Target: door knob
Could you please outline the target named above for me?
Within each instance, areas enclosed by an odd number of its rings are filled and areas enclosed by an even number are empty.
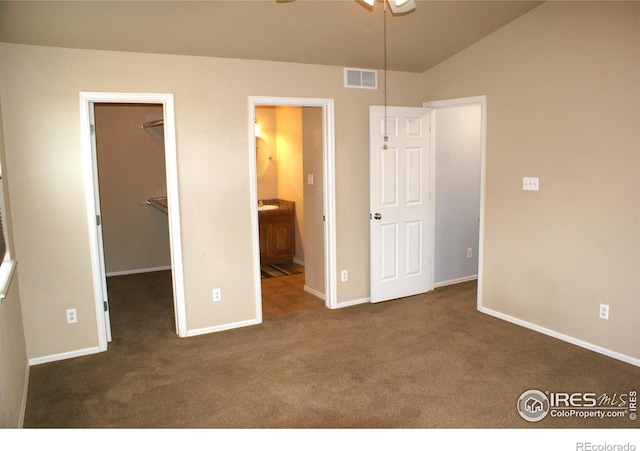
[[[375,213],[374,215],[374,219],[379,220],[381,220],[382,216],[380,213]]]

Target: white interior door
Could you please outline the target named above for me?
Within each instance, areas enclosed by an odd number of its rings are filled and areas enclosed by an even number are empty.
[[[93,162],[92,167],[93,174],[95,211],[96,215],[96,226],[98,253],[100,257],[98,263],[100,267],[100,275],[106,275],[103,241],[102,219],[100,204],[100,199],[98,177],[97,154],[97,146],[95,128],[95,103],[91,102],[89,106],[90,131]],[[104,320],[106,339],[110,343],[112,339],[108,295],[105,276],[101,276],[99,280],[100,289],[104,308]]]
[[[430,193],[431,189],[430,120],[429,109],[425,108],[371,106],[370,111],[370,218],[371,302],[378,302],[423,293],[433,289],[433,274],[432,259],[433,255],[431,205]]]

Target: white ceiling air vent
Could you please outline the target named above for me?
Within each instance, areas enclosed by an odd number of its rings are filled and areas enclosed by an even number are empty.
[[[368,70],[349,68],[344,68],[344,86],[348,88],[373,89],[377,89],[377,71],[373,70]]]

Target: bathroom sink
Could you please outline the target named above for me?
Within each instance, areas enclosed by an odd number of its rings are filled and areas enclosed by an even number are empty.
[[[280,207],[277,205],[263,205],[258,207],[258,211],[262,211],[273,210],[277,209]]]

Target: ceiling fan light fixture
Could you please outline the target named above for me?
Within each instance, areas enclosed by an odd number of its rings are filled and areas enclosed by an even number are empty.
[[[385,9],[387,4],[388,4],[393,14],[400,14],[407,13],[416,9],[415,0],[377,0],[385,5]],[[365,3],[373,8],[376,2],[376,0],[358,0]]]
[[[412,11],[416,9],[415,0],[393,0],[388,2],[390,7],[393,14],[401,14],[406,13]]]

